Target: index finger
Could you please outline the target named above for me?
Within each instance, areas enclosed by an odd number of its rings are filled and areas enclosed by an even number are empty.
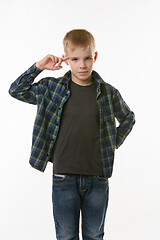
[[[65,61],[65,60],[69,59],[69,57],[65,57],[61,59],[63,60],[61,61]]]

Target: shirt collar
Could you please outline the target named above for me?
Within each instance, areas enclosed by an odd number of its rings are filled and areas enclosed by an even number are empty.
[[[63,83],[68,85],[68,84],[71,79],[71,70],[69,70],[69,71],[65,73],[65,74],[61,79],[59,83],[62,84],[63,84]],[[105,84],[105,82],[96,71],[93,70],[91,74],[95,81],[100,85],[101,84]]]

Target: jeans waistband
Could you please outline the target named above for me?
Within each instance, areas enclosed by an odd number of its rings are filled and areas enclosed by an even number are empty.
[[[60,174],[54,174],[54,176],[63,177],[67,176],[66,175]]]

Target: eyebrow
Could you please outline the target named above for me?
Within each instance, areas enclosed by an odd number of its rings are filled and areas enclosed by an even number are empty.
[[[92,57],[92,55],[89,55],[84,58],[91,57]],[[70,57],[72,59],[77,58],[79,57]]]

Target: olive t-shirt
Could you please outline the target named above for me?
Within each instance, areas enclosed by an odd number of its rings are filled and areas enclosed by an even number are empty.
[[[71,80],[69,85],[70,91],[70,96],[68,100],[64,103],[61,117],[59,130],[56,141],[54,146],[53,157],[53,174],[68,174],[96,175],[103,176],[103,171],[100,150],[99,122],[99,111],[98,104],[96,101],[96,84],[94,80],[92,84],[87,86],[83,86],[79,85]]]

